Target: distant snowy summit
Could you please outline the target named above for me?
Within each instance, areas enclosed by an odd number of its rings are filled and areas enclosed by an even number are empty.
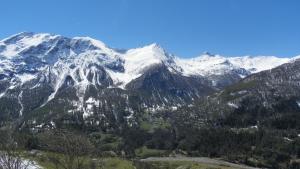
[[[203,75],[203,76],[216,74],[220,75],[227,71],[243,69],[248,73],[256,73],[265,70],[271,69],[278,66],[293,60],[293,58],[283,58],[272,56],[257,56],[251,57],[253,56],[230,57],[226,57],[218,55],[204,54],[198,57],[188,59],[184,59],[178,58],[177,61],[178,65],[183,68],[183,73],[187,75]],[[240,76],[245,76],[242,72]]]

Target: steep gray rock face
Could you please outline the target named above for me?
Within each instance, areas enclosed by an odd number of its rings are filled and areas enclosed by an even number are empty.
[[[163,65],[158,65],[151,68],[140,77],[134,80],[126,86],[128,90],[136,91],[143,94],[143,99],[150,103],[154,103],[158,105],[160,104],[172,106],[173,105],[192,103],[194,99],[198,99],[204,96],[206,96],[216,91],[214,87],[212,87],[209,81],[202,77],[186,77],[179,74],[168,71],[167,67]]]
[[[104,129],[114,129],[124,125],[134,125],[138,124],[138,118],[142,117],[144,112],[152,114],[162,110],[174,110],[182,106],[192,104],[199,99],[234,83],[246,76],[264,69],[254,64],[263,60],[270,60],[269,68],[288,62],[288,59],[283,59],[271,57],[261,57],[255,58],[245,57],[229,58],[207,54],[194,59],[180,59],[168,53],[157,44],[153,44],[140,48],[125,50],[112,49],[101,42],[88,37],[81,37],[69,38],[58,35],[28,33],[24,32],[10,37],[0,41],[0,116],[1,122],[23,119],[26,125],[36,126],[40,125],[53,126],[55,121],[56,125],[71,124],[81,124],[93,126],[99,126]],[[292,78],[289,82],[294,83]]]

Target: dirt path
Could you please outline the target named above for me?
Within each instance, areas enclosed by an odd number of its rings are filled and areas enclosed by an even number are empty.
[[[219,165],[220,165],[237,168],[242,169],[258,169],[258,168],[246,166],[245,165],[237,164],[232,163],[217,159],[213,159],[204,157],[150,157],[148,158],[139,160],[142,162],[162,162],[183,161],[194,162],[206,164]]]

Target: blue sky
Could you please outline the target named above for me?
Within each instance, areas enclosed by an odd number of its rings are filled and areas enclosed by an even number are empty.
[[[300,54],[300,0],[25,0],[2,0],[0,8],[0,39],[22,31],[45,32],[64,35],[69,37],[78,36],[90,36],[106,43],[107,45],[118,48],[130,48],[142,46],[150,43],[157,42],[171,53],[184,57],[191,57],[196,56],[206,51],[217,54],[229,56],[250,55],[272,55],[288,57]]]

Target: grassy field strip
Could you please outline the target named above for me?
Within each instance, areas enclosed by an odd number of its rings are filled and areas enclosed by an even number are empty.
[[[244,165],[236,164],[220,160],[216,159],[214,159],[203,157],[150,157],[148,158],[139,160],[142,162],[176,162],[180,161],[185,162],[183,161],[189,162],[193,162],[207,164],[223,166],[231,167],[239,169],[258,169],[258,168],[246,166]]]

